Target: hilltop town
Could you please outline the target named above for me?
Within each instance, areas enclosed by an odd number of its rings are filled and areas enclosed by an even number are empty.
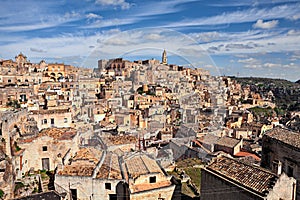
[[[250,83],[232,77],[212,76],[209,71],[198,68],[190,68],[168,63],[167,51],[163,51],[161,60],[154,59],[131,61],[120,58],[105,60],[98,60],[98,67],[93,69],[78,67],[62,63],[48,63],[43,60],[38,63],[31,63],[24,54],[20,53],[14,59],[0,60],[0,199],[62,199],[69,200],[84,199],[131,200],[148,199],[152,200],[201,199],[292,199],[300,198],[300,136],[298,122],[300,111],[297,106],[292,107],[288,117],[272,85],[262,85],[255,87]],[[296,93],[293,105],[299,105],[299,86],[287,93]]]

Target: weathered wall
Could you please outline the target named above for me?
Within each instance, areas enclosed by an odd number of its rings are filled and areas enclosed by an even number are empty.
[[[171,185],[173,186],[159,188],[154,190],[152,190],[136,193],[130,194],[130,200],[156,200],[160,198],[161,198],[165,200],[171,200],[175,189],[175,185]]]
[[[245,199],[249,200],[253,199],[254,200],[264,199],[260,197],[243,190],[240,188],[234,185],[229,183],[221,178],[217,176],[212,174],[203,168],[201,171],[201,188],[200,192],[201,196],[201,199],[206,200],[216,200],[220,199],[225,200],[233,200],[231,199],[240,200],[245,200]]]
[[[71,188],[72,189],[77,189],[77,198],[81,200],[99,199],[104,200],[109,200],[109,195],[112,194],[116,194],[117,190],[117,185],[123,180],[118,180],[98,179],[94,179],[91,177],[69,176],[65,176],[55,175],[55,189],[59,192],[65,192],[69,193]],[[111,189],[105,189],[105,183],[110,183],[111,185]],[[70,195],[67,195],[67,196],[66,200],[71,200]],[[125,194],[118,194],[118,196],[125,196]],[[119,190],[117,191],[121,192],[123,191]]]
[[[262,145],[262,155],[261,166],[271,170],[275,173],[277,173],[277,168],[274,164],[274,163],[278,163],[279,160],[282,164],[282,172],[283,172],[289,175],[289,167],[293,169],[293,171],[292,175],[297,181],[297,198],[300,199],[300,149],[290,146],[281,142],[277,140],[275,140],[265,135],[263,136]]]
[[[295,200],[296,190],[296,181],[294,178],[290,177],[283,173],[279,178],[273,188],[269,193],[267,197],[268,200],[275,200],[280,199],[291,200]]]

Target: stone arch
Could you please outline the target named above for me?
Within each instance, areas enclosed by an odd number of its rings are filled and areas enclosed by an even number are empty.
[[[129,200],[129,188],[128,184],[122,181],[120,181],[116,186],[116,192],[117,200]]]

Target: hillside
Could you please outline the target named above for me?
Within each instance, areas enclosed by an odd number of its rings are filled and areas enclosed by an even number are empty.
[[[275,102],[279,109],[282,109],[286,111],[300,111],[300,84],[289,81],[282,79],[259,78],[255,77],[229,77],[231,78],[239,83],[243,86],[249,85],[252,91],[259,93],[262,97],[266,97],[268,92],[272,91],[274,95],[274,97],[273,101]]]

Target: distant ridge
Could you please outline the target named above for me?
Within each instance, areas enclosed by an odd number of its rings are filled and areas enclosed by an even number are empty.
[[[295,82],[295,83],[300,84],[300,79]]]

